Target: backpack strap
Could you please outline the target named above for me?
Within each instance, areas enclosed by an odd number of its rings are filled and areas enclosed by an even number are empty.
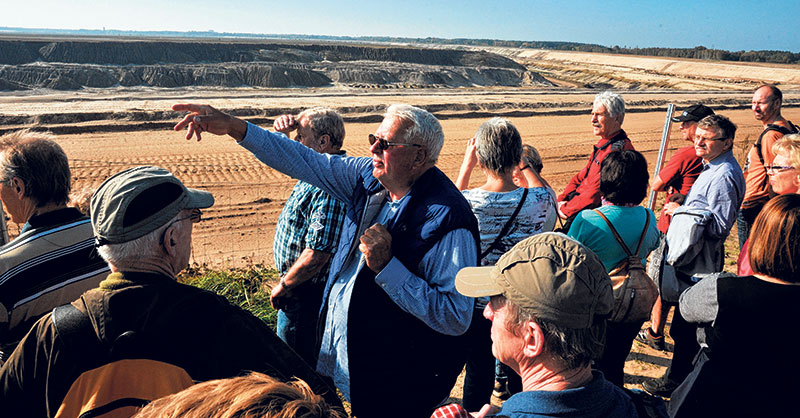
[[[780,125],[772,124],[768,124],[759,136],[757,140],[753,146],[756,151],[762,166],[766,172],[765,162],[761,148],[763,136],[770,131],[777,131],[785,135],[800,131],[800,128],[792,123],[791,121],[787,121],[789,126],[788,128]]]
[[[640,250],[647,231],[649,227],[650,222],[650,218],[647,213],[646,208],[645,210],[646,220],[644,228],[639,240],[636,251],[633,255],[627,246],[612,224],[604,214],[600,211],[596,209],[593,209],[606,223],[610,229],[615,238],[619,244],[623,249],[629,258],[634,255],[638,256]]]
[[[522,188],[524,189],[522,198],[514,211],[496,238],[489,247],[480,254],[479,261],[481,261],[492,251],[499,245],[501,239],[506,235],[515,219],[520,211],[525,201],[528,194],[529,188]]]
[[[53,308],[52,315],[52,319],[56,334],[63,342],[66,347],[71,347],[78,341],[85,342],[92,341],[96,341],[99,346],[99,341],[92,327],[88,314],[81,311],[71,304],[67,304]]]

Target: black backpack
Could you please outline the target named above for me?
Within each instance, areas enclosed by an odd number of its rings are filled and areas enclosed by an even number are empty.
[[[87,314],[70,304],[54,308],[52,316],[57,338],[63,342],[65,349],[73,355],[92,355],[102,360],[99,367],[84,372],[73,382],[54,417],[94,418],[125,418],[133,415],[151,401],[189,387],[193,382],[188,373],[179,366],[145,358],[134,356],[115,354],[114,346],[108,347],[98,339]],[[118,337],[114,345],[123,346],[137,338],[135,331],[127,331]]]

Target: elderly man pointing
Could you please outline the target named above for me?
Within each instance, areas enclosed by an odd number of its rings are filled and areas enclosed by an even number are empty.
[[[428,417],[436,406],[447,397],[464,363],[462,339],[458,337],[469,328],[473,301],[455,291],[454,278],[460,268],[477,264],[478,224],[467,202],[453,184],[435,165],[444,140],[440,123],[427,111],[407,105],[390,105],[376,133],[369,135],[371,157],[356,158],[320,154],[281,135],[270,132],[207,106],[195,105],[174,105],[173,109],[193,112],[176,125],[176,131],[188,127],[187,140],[204,132],[230,136],[270,167],[316,186],[345,203],[346,216],[339,247],[332,261],[321,313],[322,332],[317,370],[322,374],[331,377],[346,398],[351,401],[353,414],[361,418],[378,417]],[[388,393],[395,402],[386,402]]]

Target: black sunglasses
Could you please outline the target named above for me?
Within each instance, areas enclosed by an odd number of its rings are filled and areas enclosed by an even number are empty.
[[[422,147],[422,144],[405,143],[399,142],[390,142],[383,138],[378,137],[373,134],[369,134],[368,139],[369,137],[369,144],[372,145],[377,141],[380,150],[386,150],[390,147],[395,146],[407,146]]]

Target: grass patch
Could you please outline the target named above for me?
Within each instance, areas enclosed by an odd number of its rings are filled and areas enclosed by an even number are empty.
[[[251,267],[220,270],[212,269],[204,265],[193,265],[181,273],[178,278],[179,282],[201,288],[215,293],[224,297],[234,304],[249,311],[265,322],[274,330],[277,318],[277,311],[272,308],[270,302],[270,287],[266,288],[262,287],[262,283],[273,283],[278,281],[278,271],[273,268],[260,265],[255,265]]]

